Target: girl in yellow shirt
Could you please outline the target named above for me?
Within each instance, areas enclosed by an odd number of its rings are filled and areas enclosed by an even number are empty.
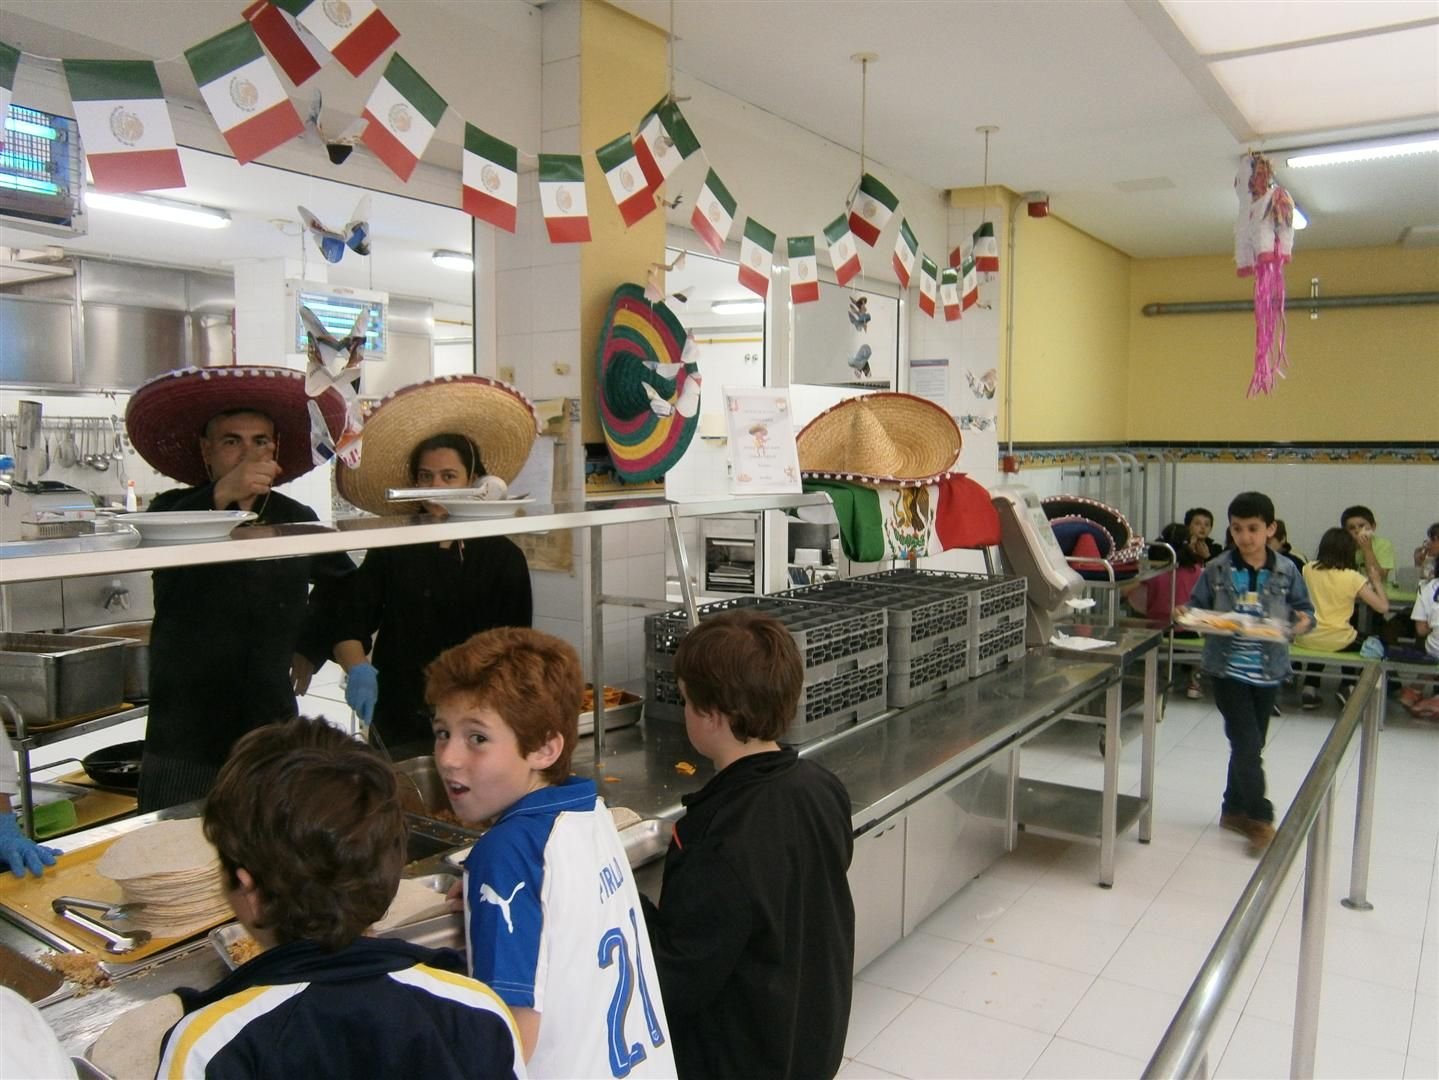
[[[1357,598],[1381,615],[1388,614],[1388,604],[1376,564],[1368,560],[1368,574],[1355,570],[1356,542],[1348,531],[1338,527],[1327,529],[1321,540],[1315,559],[1304,567],[1302,573],[1315,607],[1315,628],[1294,641],[1300,647],[1335,652],[1359,652],[1362,643],[1352,621]],[[1307,664],[1300,706],[1307,711],[1319,706],[1320,666]],[[1355,669],[1345,668],[1338,696],[1342,708],[1352,689]]]

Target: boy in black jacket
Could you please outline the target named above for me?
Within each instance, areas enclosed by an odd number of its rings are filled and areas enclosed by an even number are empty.
[[[840,1066],[850,1010],[854,940],[854,910],[846,874],[852,854],[851,801],[839,779],[776,742],[796,712],[803,681],[802,660],[792,637],[779,621],[748,611],[708,618],[684,638],[674,660],[685,709],[686,734],[696,750],[713,762],[717,775],[698,792],[685,797],[686,815],[677,822],[665,861],[661,905],[644,904],[680,1077],[832,1077]]]

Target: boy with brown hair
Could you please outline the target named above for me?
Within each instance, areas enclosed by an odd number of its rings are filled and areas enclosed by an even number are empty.
[[[563,640],[532,629],[504,628],[484,632],[441,654],[427,669],[426,700],[434,707],[435,761],[456,815],[467,823],[492,822],[465,861],[464,897],[466,931],[472,974],[494,988],[515,1012],[530,1077],[673,1077],[675,1066],[639,897],[618,832],[592,780],[570,775],[583,685],[578,656]]]
[[[237,743],[205,803],[204,832],[218,852],[236,917],[265,950],[205,992],[178,990],[186,1015],[165,1037],[160,1077],[401,1076],[422,1065],[426,1077],[523,1076],[517,1028],[508,1010],[489,988],[465,976],[457,953],[361,935],[386,912],[397,890],[405,859],[405,832],[394,770],[372,751],[320,719],[302,718],[253,730]]]
[[[675,657],[675,670],[684,702],[686,734],[697,751],[712,761],[717,773],[700,791],[682,798],[687,813],[676,824],[666,857],[660,905],[646,905],[663,994],[671,1018],[680,1076],[832,1077],[841,1066],[851,1001],[855,916],[847,876],[853,845],[851,800],[837,777],[777,742],[795,715],[803,683],[802,659],[791,635],[776,619],[752,612],[735,612],[706,619],[683,638]]]

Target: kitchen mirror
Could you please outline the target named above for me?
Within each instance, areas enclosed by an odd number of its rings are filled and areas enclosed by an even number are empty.
[[[868,389],[891,389],[895,384],[899,346],[900,302],[893,290],[861,277],[844,286],[822,280],[818,301],[789,305],[790,317],[791,383],[849,386]]]

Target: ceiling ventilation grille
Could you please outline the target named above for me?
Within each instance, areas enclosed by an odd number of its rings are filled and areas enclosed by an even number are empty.
[[[11,104],[5,124],[3,151],[0,155],[0,221],[31,231],[68,237],[85,233],[83,199],[85,173],[81,147],[74,120]]]

